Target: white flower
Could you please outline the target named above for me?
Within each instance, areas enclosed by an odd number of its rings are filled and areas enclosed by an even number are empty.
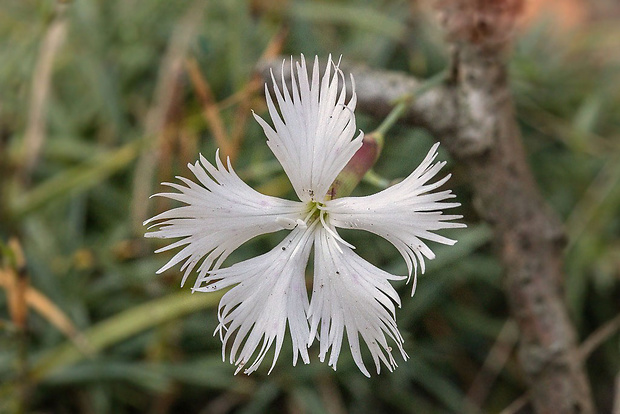
[[[219,323],[217,328],[223,343],[223,359],[229,347],[230,362],[248,374],[256,370],[275,342],[274,366],[282,347],[287,326],[292,338],[294,366],[299,358],[309,364],[308,349],[317,338],[320,344],[319,358],[322,362],[329,352],[328,364],[335,369],[345,334],[355,363],[366,376],[370,376],[362,359],[360,336],[371,354],[378,374],[382,363],[391,371],[396,365],[390,344],[395,344],[404,359],[403,339],[396,325],[394,305],[400,306],[400,299],[389,281],[406,279],[385,272],[355,254],[354,247],[340,237],[336,228],[355,228],[369,231],[385,238],[395,246],[407,262],[409,277],[414,276],[414,290],[418,264],[424,270],[424,258],[433,259],[434,255],[424,240],[452,245],[455,241],[436,234],[436,230],[465,226],[451,221],[462,216],[443,214],[440,210],[460,205],[444,201],[455,196],[449,191],[431,192],[446,182],[450,176],[429,184],[446,162],[434,162],[438,145],[434,145],[420,166],[402,182],[370,196],[329,199],[326,194],[335,179],[362,144],[363,133],[355,137],[356,127],[353,111],[356,105],[355,89],[347,103],[344,75],[331,58],[321,79],[316,57],[310,79],[303,54],[299,63],[291,63],[292,83],[290,90],[282,78],[281,91],[272,75],[275,103],[266,86],[267,105],[274,127],[255,114],[268,139],[267,143],[285,170],[300,201],[285,200],[260,194],[244,183],[233,170],[229,160],[225,167],[217,153],[215,166],[203,158],[189,166],[198,182],[179,177],[183,184],[163,183],[178,191],[155,194],[182,202],[183,206],[162,213],[144,222],[159,229],[147,233],[146,237],[181,238],[156,252],[183,247],[158,273],[180,263],[184,273],[182,285],[195,268],[198,274],[192,291],[207,292],[230,288],[223,296],[218,309]],[[220,268],[229,254],[253,237],[282,229],[291,230],[282,242],[269,252],[225,268]],[[314,276],[310,300],[306,289],[305,268],[314,245]]]

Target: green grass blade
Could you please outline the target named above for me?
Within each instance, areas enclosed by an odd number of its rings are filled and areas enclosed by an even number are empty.
[[[198,311],[204,309],[215,307],[222,295],[215,293],[206,295],[200,294],[189,294],[186,290],[176,293],[141,304],[111,317],[83,332],[85,338],[92,353],[97,353],[106,348],[133,336],[140,332],[161,324]],[[77,362],[89,356],[81,352],[70,342],[66,342],[45,353],[34,363],[31,375],[32,379],[39,380],[44,378],[59,369]]]

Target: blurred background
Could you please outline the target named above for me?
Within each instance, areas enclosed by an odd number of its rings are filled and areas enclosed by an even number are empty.
[[[414,298],[404,283],[396,284],[404,303],[396,315],[410,359],[393,372],[364,378],[346,352],[341,355],[337,373],[318,361],[318,349],[311,349],[312,364],[291,367],[291,349],[285,347],[272,374],[265,366],[252,376],[233,375],[234,367],[221,359],[221,343],[213,335],[219,294],[191,294],[189,287],[181,289],[178,268],[154,275],[173,253],[152,254],[162,244],[143,238],[142,220],[173,206],[169,200],[147,198],[176,175],[188,175],[187,163],[196,161],[199,151],[212,161],[217,147],[231,158],[238,174],[260,192],[293,198],[290,185],[250,112],[266,113],[262,81],[253,71],[259,60],[280,55],[343,55],[344,60],[429,78],[446,67],[448,52],[428,4],[402,0],[278,1],[258,0],[193,1],[81,0],[2,0],[0,8],[0,413],[405,413],[516,412],[510,406],[526,392],[515,351],[518,333],[510,318],[502,286],[502,270],[490,244],[491,232],[474,211],[466,178],[452,162],[448,166],[468,229],[446,234],[460,240],[454,247],[432,246],[437,256],[420,279]],[[546,199],[566,223],[566,301],[588,355],[587,364],[599,412],[611,412],[620,360],[620,55],[620,8],[616,1],[531,1],[527,5],[511,60],[511,82],[530,164]],[[389,181],[410,174],[434,142],[424,130],[395,126],[388,135],[375,172]],[[394,248],[382,239],[360,232],[344,233],[361,256],[391,273],[405,274],[405,263]],[[282,240],[282,232],[252,240],[227,259],[227,264],[263,253]],[[382,121],[357,113],[358,127],[369,133]],[[362,182],[355,194],[377,192],[380,187]]]

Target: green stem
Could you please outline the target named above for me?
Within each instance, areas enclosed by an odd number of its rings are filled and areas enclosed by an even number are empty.
[[[413,99],[413,95],[406,95],[398,100],[396,104],[392,110],[378,127],[370,134],[379,134],[382,138],[387,133],[389,129],[395,125],[400,118],[405,112]]]

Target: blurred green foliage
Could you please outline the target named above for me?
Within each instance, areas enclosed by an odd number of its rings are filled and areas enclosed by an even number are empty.
[[[142,238],[142,217],[170,207],[165,201],[141,198],[158,190],[158,183],[189,172],[184,165],[195,160],[199,151],[212,161],[217,147],[213,118],[203,116],[206,107],[214,110],[229,137],[239,139],[234,168],[253,186],[271,194],[291,195],[290,186],[249,113],[266,109],[251,71],[270,44],[283,54],[344,55],[344,59],[429,77],[446,67],[446,51],[428,13],[404,0],[278,1],[243,0],[201,1],[74,0],[63,4],[48,0],[7,0],[0,7],[0,277],[0,412],[80,413],[131,412],[262,413],[499,412],[524,392],[514,347],[518,334],[510,321],[502,289],[501,270],[490,243],[490,230],[475,217],[466,179],[454,164],[451,186],[455,188],[470,228],[458,232],[455,247],[434,246],[437,258],[420,279],[415,297],[409,300],[409,288],[399,284],[404,306],[396,313],[410,359],[393,372],[367,379],[360,374],[349,355],[343,353],[336,373],[315,358],[309,366],[290,366],[291,350],[285,348],[273,373],[267,377],[265,368],[251,376],[233,375],[234,367],[222,361],[219,339],[212,336],[219,296],[180,290],[178,268],[158,277],[154,273],[171,255],[150,253],[159,246]],[[574,32],[553,35],[545,22],[527,28],[515,47],[511,68],[517,111],[532,167],[546,198],[565,221],[568,235],[566,298],[582,339],[620,312],[620,85],[619,30],[616,22],[592,22]],[[425,131],[398,127],[391,130],[375,172],[389,180],[408,175],[426,153],[433,140]],[[602,410],[611,407],[613,377],[620,366],[618,333],[598,346],[588,360],[595,395]],[[406,266],[391,245],[369,234],[345,233],[363,257],[391,272],[403,274]],[[229,263],[262,253],[279,241],[280,233],[253,240],[229,258]],[[186,59],[194,59],[216,102],[206,105],[187,69]],[[27,328],[21,327],[15,315],[21,300],[28,307]],[[369,132],[382,121],[359,115],[359,128]],[[54,51],[46,74],[44,45]],[[358,193],[377,191],[371,184],[361,183]],[[25,272],[17,262],[20,247],[25,255]],[[285,29],[287,34],[280,49],[276,36]],[[36,130],[37,110],[44,121],[42,129]]]

